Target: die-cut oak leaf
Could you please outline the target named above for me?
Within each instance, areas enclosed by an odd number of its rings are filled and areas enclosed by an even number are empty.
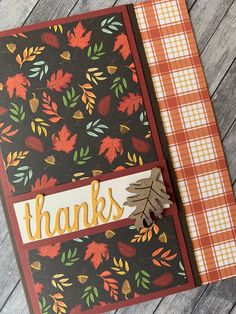
[[[69,153],[75,148],[76,141],[77,137],[77,134],[75,134],[71,136],[71,132],[68,129],[66,125],[65,124],[59,132],[58,130],[58,135],[53,134],[52,136],[52,140],[53,148],[55,151],[62,151],[68,154]]]
[[[128,96],[126,96],[122,97],[121,101],[118,107],[118,110],[121,112],[126,112],[128,116],[132,115],[133,113],[138,111],[139,107],[143,104],[143,100],[141,96],[137,94],[138,95],[132,94],[134,93],[129,93]]]
[[[135,224],[138,230],[145,227],[150,226],[155,218],[161,218],[162,216],[164,206],[172,204],[170,200],[170,196],[166,193],[166,189],[164,184],[160,181],[161,171],[159,168],[152,168],[150,178],[147,178],[139,180],[135,183],[132,184],[125,190],[136,195],[127,198],[127,202],[124,204],[125,206],[136,207],[135,211],[129,216],[131,219],[135,219]]]
[[[113,51],[115,51],[119,50],[120,55],[122,56],[125,61],[131,54],[130,48],[127,35],[123,33],[116,37]]]
[[[57,255],[58,257],[59,252],[61,248],[61,244],[59,243],[54,243],[56,244],[48,245],[44,246],[39,248],[38,251],[39,255],[43,257],[48,257],[52,259],[54,259]]]
[[[55,73],[53,73],[50,79],[51,80],[47,80],[47,88],[49,88],[51,90],[58,91],[56,92],[61,92],[62,90],[63,89],[68,87],[70,82],[71,82],[73,76],[72,75],[72,74],[65,72],[67,73],[63,73],[63,71],[64,70],[60,69]]]
[[[12,77],[8,77],[7,81],[6,82],[7,91],[9,95],[10,99],[11,98],[14,96],[14,93],[16,97],[21,98],[24,100],[26,100],[26,93],[29,86],[30,88],[30,83],[22,73],[19,73]]]
[[[118,152],[121,156],[123,153],[123,147],[121,139],[117,138],[112,138],[108,136],[102,140],[102,144],[100,146],[99,156],[100,155],[104,153],[105,153],[105,156],[110,164],[112,163],[117,156]]]
[[[73,47],[77,47],[81,49],[82,49],[86,48],[89,44],[91,39],[92,31],[87,31],[83,26],[81,22],[79,22],[75,28],[73,33],[70,31],[67,32],[68,44],[69,46]]]
[[[86,260],[90,259],[90,261],[94,267],[96,270],[103,261],[103,259],[107,260],[109,259],[109,255],[108,246],[104,243],[98,243],[94,241],[87,245],[87,248],[85,254],[84,261],[88,261]]]

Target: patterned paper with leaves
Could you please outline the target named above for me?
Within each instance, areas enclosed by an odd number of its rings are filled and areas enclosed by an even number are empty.
[[[29,261],[42,313],[79,313],[84,310],[93,309],[113,303],[135,298],[140,298],[150,293],[185,284],[186,277],[171,216],[166,216],[154,223],[148,228],[142,228],[139,233],[134,226],[129,226],[107,231],[101,233],[74,239],[67,242],[44,246],[29,252]]]
[[[45,185],[66,183],[100,174],[145,164],[157,160],[137,75],[126,32],[121,14],[116,14],[65,24],[19,34],[2,38],[0,45],[0,91],[0,143],[7,173],[13,193],[20,194],[41,187],[39,183],[43,181]]]

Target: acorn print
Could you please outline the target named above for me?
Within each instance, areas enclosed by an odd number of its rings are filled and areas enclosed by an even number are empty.
[[[71,60],[71,55],[69,51],[65,51],[61,53],[60,56],[61,58],[68,61]]]
[[[120,130],[121,134],[125,134],[129,132],[130,130],[130,128],[128,126],[124,125],[120,125]]]
[[[77,277],[78,281],[82,284],[85,284],[87,282],[88,278],[88,276],[86,275],[80,275],[78,276]]]
[[[16,44],[12,43],[7,44],[6,46],[10,53],[14,54],[14,53],[16,49]]]
[[[131,291],[131,287],[129,281],[126,279],[123,284],[122,286],[122,290],[121,291],[123,295],[124,293],[125,299],[128,299],[127,295],[131,293],[132,289]]]
[[[99,176],[103,174],[103,171],[99,170],[93,170],[92,173],[94,177],[95,177]]]
[[[56,164],[56,160],[54,156],[52,155],[49,156],[45,159],[43,160],[50,165],[55,165]]]
[[[111,75],[113,75],[115,72],[116,74],[117,68],[116,66],[107,66],[106,68],[108,73]]]
[[[115,236],[115,232],[111,230],[107,230],[105,233],[105,237],[108,239],[110,239],[114,237]]]
[[[74,119],[79,120],[83,119],[84,117],[83,113],[79,110],[78,110],[74,113],[73,117]]]
[[[29,104],[32,112],[35,113],[37,112],[38,107],[39,103],[39,99],[37,98],[36,97],[35,93],[31,94],[33,95],[33,98],[29,100]]]
[[[158,240],[162,243],[167,243],[168,241],[166,234],[163,232],[163,234],[162,232],[158,238]]]
[[[36,261],[32,263],[31,266],[34,270],[40,271],[41,269],[41,263],[38,261]]]

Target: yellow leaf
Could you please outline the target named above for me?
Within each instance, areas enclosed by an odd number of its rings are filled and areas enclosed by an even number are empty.
[[[127,261],[125,261],[125,269],[128,273],[129,271],[129,265]]]
[[[57,284],[56,284],[55,280],[52,280],[52,285],[56,288],[57,288]]]
[[[117,274],[120,275],[125,275],[127,273],[124,271],[118,271]]]
[[[31,127],[34,134],[36,130],[35,128],[35,124],[32,120],[31,125]]]
[[[123,268],[123,262],[121,258],[119,260],[119,264],[120,268]]]
[[[119,265],[115,257],[114,256],[113,261],[114,265],[118,267],[119,267]]]
[[[57,274],[52,277],[54,278],[60,278],[64,276],[64,274]]]

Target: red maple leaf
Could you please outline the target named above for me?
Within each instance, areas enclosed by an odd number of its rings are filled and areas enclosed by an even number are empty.
[[[56,72],[58,73],[53,73],[50,79],[51,80],[47,80],[47,88],[54,90],[58,92],[61,92],[63,88],[67,88],[69,83],[70,83],[73,76],[71,75],[73,74],[67,73],[67,72],[63,74],[63,70],[61,69],[60,69]]]
[[[57,257],[61,248],[61,244],[59,243],[54,243],[56,244],[47,245],[39,248],[38,251],[39,255],[43,257],[48,257],[52,259],[56,257],[56,255]]]
[[[112,163],[117,156],[117,154],[118,152],[121,156],[123,153],[123,147],[121,139],[117,138],[112,138],[108,136],[102,140],[102,144],[100,146],[99,156],[100,155],[104,153],[105,153],[105,156],[110,164]]]
[[[109,256],[108,247],[106,244],[102,243],[98,243],[94,241],[87,245],[87,249],[86,249],[84,261],[90,259],[90,261],[96,270],[103,261],[103,258],[107,260],[109,259]]]
[[[122,112],[123,112],[127,111],[127,115],[129,116],[133,114],[133,113],[138,111],[139,107],[139,106],[143,104],[143,100],[141,96],[140,95],[136,95],[132,93],[129,93],[128,96],[123,97],[122,100],[119,105],[118,110]]]
[[[7,81],[6,82],[7,91],[9,95],[10,98],[12,98],[15,92],[15,96],[24,99],[22,100],[26,100],[26,95],[27,89],[30,85],[30,83],[22,73],[18,74],[16,74],[16,75],[12,77],[8,77]]]
[[[72,136],[71,137],[71,133],[68,129],[66,125],[65,124],[59,132],[58,131],[58,136],[54,135],[53,133],[52,138],[53,149],[57,151],[62,151],[66,153],[70,153],[75,147],[77,136],[77,134],[75,134]]]
[[[129,45],[128,38],[126,34],[123,33],[119,35],[116,38],[113,51],[121,50],[119,52],[125,61],[127,59],[129,55],[131,55],[130,47]]]
[[[53,178],[53,177],[49,179],[48,180],[47,174],[45,174],[40,178],[42,179],[38,178],[35,182],[35,184],[31,186],[31,191],[36,191],[40,189],[45,188],[51,187],[56,185],[57,181],[57,179]]]
[[[44,287],[44,285],[38,282],[34,285],[36,293],[39,295],[42,291]]]
[[[88,46],[91,39],[92,31],[90,31],[86,33],[86,29],[83,26],[81,22],[80,21],[74,29],[74,33],[72,33],[69,31],[67,32],[68,44],[69,46],[74,47],[78,47],[82,49],[86,48]]]

